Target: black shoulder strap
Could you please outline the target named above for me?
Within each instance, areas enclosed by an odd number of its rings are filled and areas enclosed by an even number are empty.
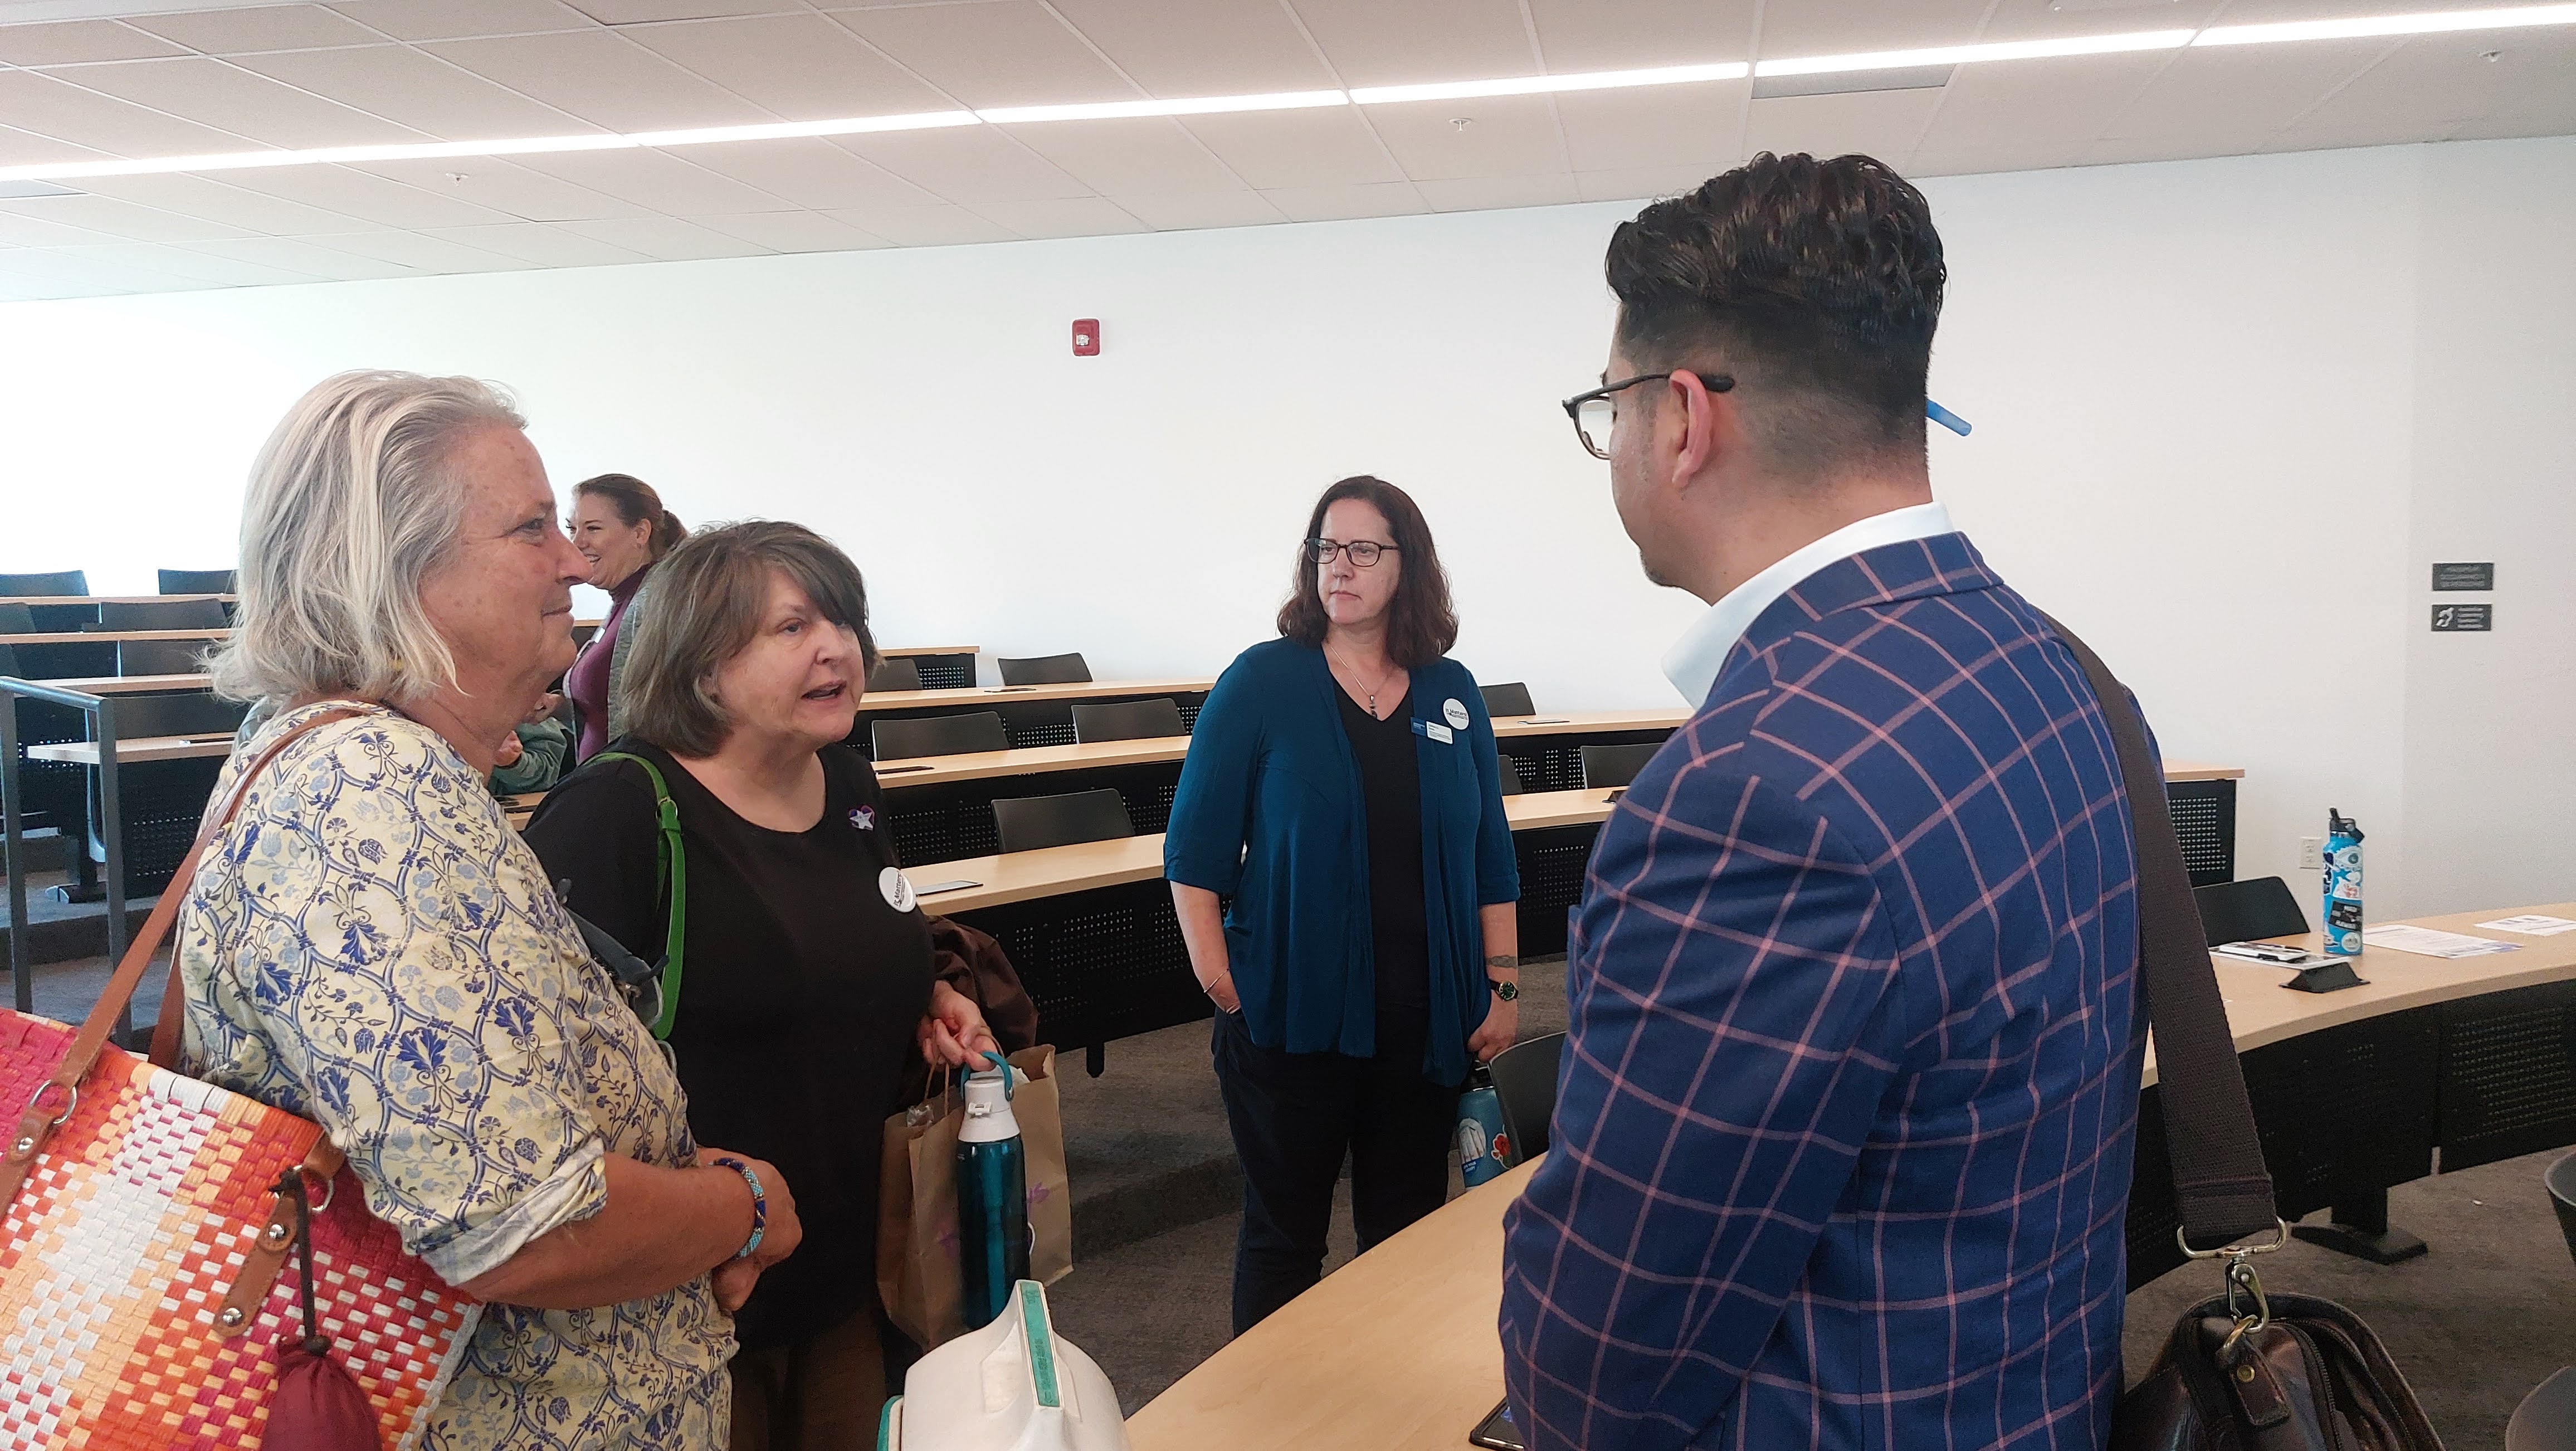
[[[2199,915],[2172,822],[2164,781],[2132,697],[2095,653],[2055,620],[2041,616],[2082,664],[2115,739],[2132,821],[2137,877],[2142,992],[2153,1034],[2168,1152],[2186,1246],[2216,1247],[2277,1227],[2274,1195]]]

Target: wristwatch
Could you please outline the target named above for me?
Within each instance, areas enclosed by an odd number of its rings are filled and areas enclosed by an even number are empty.
[[[1501,979],[1489,978],[1489,987],[1494,997],[1504,1002],[1513,1002],[1517,1000],[1519,992],[1516,982]]]

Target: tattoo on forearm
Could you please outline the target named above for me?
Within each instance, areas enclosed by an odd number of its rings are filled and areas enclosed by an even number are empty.
[[[1490,970],[1516,971],[1520,961],[1515,954],[1495,954],[1485,957],[1485,966]]]

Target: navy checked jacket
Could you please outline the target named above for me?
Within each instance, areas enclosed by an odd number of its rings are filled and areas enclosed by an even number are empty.
[[[1705,705],[1636,778],[1598,840],[1569,947],[1570,1028],[1548,1156],[1507,1216],[1501,1331],[1510,1401],[1531,1448],[2099,1448],[2122,1380],[2123,1230],[2145,1025],[2136,1010],[2137,924],[2130,822],[2113,740],[2079,664],[2030,607],[1954,534],[1876,548],[1824,567],[1765,610],[1730,653]]]

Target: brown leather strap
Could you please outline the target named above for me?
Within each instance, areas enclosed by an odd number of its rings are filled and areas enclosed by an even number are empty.
[[[11,1204],[49,1134],[68,1116],[77,1097],[77,1087],[95,1066],[119,1016],[130,1002],[151,961],[172,928],[202,853],[212,837],[231,821],[253,780],[293,740],[317,726],[365,713],[352,707],[322,711],[279,736],[239,773],[228,796],[206,816],[197,837],[49,1079],[26,1104],[5,1153],[0,1155],[0,1206]],[[170,1067],[161,1057],[164,1034],[170,1035],[169,1050],[175,1058],[178,1023],[172,1000],[178,996],[178,969],[174,960],[170,993],[165,995],[164,1018],[155,1027],[154,1062]]]
[[[2166,1142],[2184,1232],[2190,1244],[2215,1248],[2278,1226],[2273,1192],[2206,938],[2172,821],[2164,782],[2132,696],[2094,652],[2056,621],[2042,616],[2083,666],[2115,739],[2132,819],[2136,864],[2143,1004],[2153,1029]]]

